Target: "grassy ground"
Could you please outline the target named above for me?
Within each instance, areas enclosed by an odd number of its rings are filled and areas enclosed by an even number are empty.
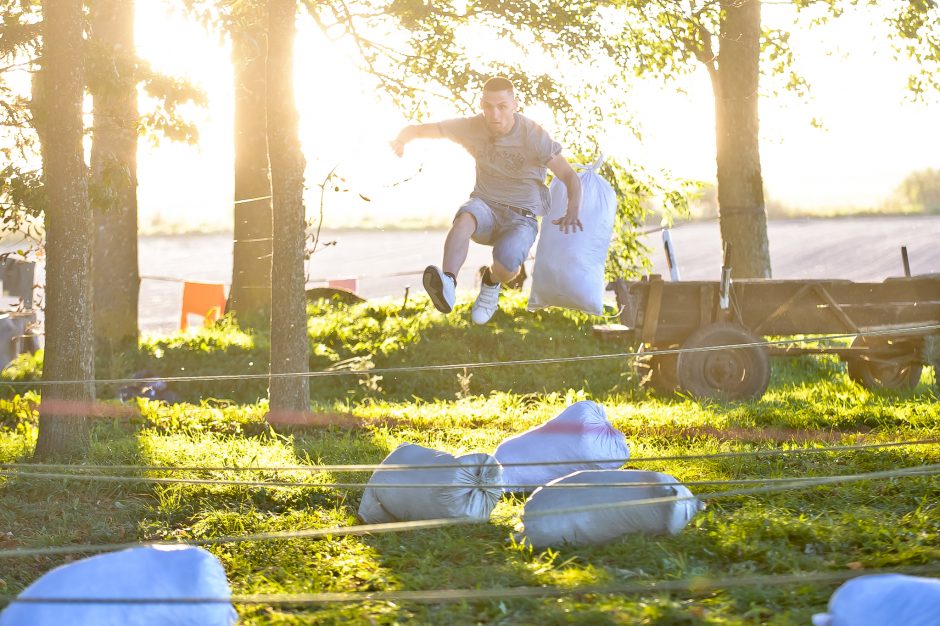
[[[776,362],[771,388],[759,402],[704,403],[682,398],[658,399],[643,395],[621,361],[408,375],[317,380],[312,408],[335,425],[301,430],[274,430],[264,425],[263,385],[176,387],[188,404],[140,401],[140,420],[99,423],[94,432],[90,463],[218,466],[377,463],[401,442],[413,442],[458,454],[493,450],[500,441],[554,416],[573,401],[589,398],[604,404],[613,423],[627,435],[634,457],[768,450],[927,438],[940,436],[940,412],[931,369],[911,393],[872,393],[850,383],[838,361],[823,358]],[[231,544],[209,548],[222,560],[235,594],[458,589],[500,589],[525,586],[574,591],[583,586],[808,572],[833,572],[934,563],[940,559],[940,478],[914,477],[714,500],[678,537],[632,537],[599,547],[533,550],[510,541],[523,501],[501,500],[489,524],[390,534]],[[0,548],[162,539],[186,540],[280,530],[322,528],[355,524],[360,491],[319,487],[250,488],[239,486],[117,484],[0,477]],[[635,595],[570,593],[557,598],[495,599],[433,606],[406,602],[368,602],[307,607],[238,607],[244,624],[715,624],[808,624],[811,613],[821,611],[836,584],[808,582],[778,586],[752,585],[716,591]],[[419,302],[406,310],[367,304],[337,311],[315,310],[310,322],[315,368],[485,361],[623,350],[591,339],[589,318],[567,313],[525,314],[520,298],[509,297],[491,328],[470,328],[465,304],[447,320]],[[667,472],[687,481],[846,474],[940,462],[940,444],[859,452],[743,457],[628,465]],[[154,368],[162,374],[250,372],[262,365],[265,345],[228,327],[193,337],[171,337],[144,345],[143,356],[127,360],[125,368]],[[0,462],[27,461],[35,438],[34,395],[0,400]],[[68,557],[0,558],[0,595],[13,594]],[[364,474],[268,472],[257,479],[336,482],[365,481]],[[5,374],[6,378],[34,379],[39,362],[26,360]],[[244,480],[233,471],[163,474]]]

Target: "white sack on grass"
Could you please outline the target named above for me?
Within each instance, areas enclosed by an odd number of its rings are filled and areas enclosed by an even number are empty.
[[[367,484],[377,488],[365,488],[358,513],[364,523],[382,523],[431,519],[467,517],[486,521],[502,494],[502,489],[489,485],[500,485],[502,480],[501,467],[491,455],[481,453],[464,455],[460,457],[413,444],[402,444],[382,461],[383,465],[445,466],[422,469],[394,470],[376,470]],[[430,487],[394,487],[394,485],[425,485],[446,485]]]
[[[524,529],[520,538],[539,548],[567,543],[574,545],[601,544],[629,533],[662,534],[677,535],[703,506],[684,485],[671,484],[679,481],[669,475],[651,471],[629,470],[593,470],[576,472],[554,481],[535,491],[525,504],[523,516]],[[670,499],[676,497],[689,499],[629,506],[619,506],[632,501],[654,499]],[[634,486],[613,487],[604,485],[623,483],[659,483],[654,486]],[[564,486],[576,484],[600,485],[596,487]],[[581,507],[589,510],[564,511]]]
[[[42,576],[20,594],[20,598],[115,598],[132,599],[229,598],[231,594],[222,565],[212,554],[199,547],[156,546],[135,548],[86,558],[54,569]],[[0,615],[0,626],[229,626],[236,623],[237,617],[231,603],[178,604],[41,604],[13,603]]]
[[[812,622],[816,626],[940,626],[940,579],[893,574],[864,575],[848,581],[835,591],[829,601],[828,613],[813,615]]]
[[[503,467],[503,480],[506,485],[519,485],[519,488],[506,487],[506,491],[528,491],[577,470],[600,469],[618,469],[629,457],[629,447],[624,435],[613,427],[607,418],[603,407],[592,401],[582,401],[569,406],[560,414],[543,424],[506,440],[496,448],[494,455]]]
[[[603,313],[603,298],[605,289],[604,270],[613,229],[617,203],[616,195],[610,184],[596,172],[603,161],[603,155],[592,165],[579,174],[582,190],[582,202],[579,218],[583,226],[583,231],[565,233],[551,222],[565,215],[567,208],[567,187],[556,177],[549,185],[551,197],[551,213],[543,219],[533,270],[532,284],[527,309],[533,311],[552,306],[557,306],[580,310],[590,314],[599,315]]]

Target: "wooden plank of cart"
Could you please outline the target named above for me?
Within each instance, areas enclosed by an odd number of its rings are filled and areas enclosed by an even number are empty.
[[[720,281],[665,281],[657,274],[632,283],[619,278],[607,287],[616,293],[621,324],[595,327],[595,335],[637,344],[642,352],[683,348],[714,348],[720,346],[759,343],[766,337],[791,337],[796,335],[857,334],[850,347],[751,346],[742,348],[653,355],[638,360],[643,382],[662,394],[681,390],[697,397],[728,399],[758,398],[765,392],[770,378],[769,356],[796,356],[808,354],[835,354],[847,363],[848,376],[868,388],[911,388],[917,385],[924,365],[935,365],[940,333],[937,329],[903,330],[908,328],[940,325],[940,273],[890,279],[875,284],[840,280],[731,280],[727,248]]]

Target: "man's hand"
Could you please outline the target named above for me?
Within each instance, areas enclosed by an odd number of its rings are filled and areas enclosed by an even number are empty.
[[[560,230],[562,230],[565,234],[583,231],[583,226],[579,218],[577,211],[572,211],[570,208],[563,217],[552,221],[553,224],[558,225]]]
[[[579,218],[582,192],[579,178],[568,162],[561,154],[557,154],[548,162],[547,166],[558,179],[564,184],[568,198],[566,214],[561,218],[551,221],[556,225],[566,234],[583,231],[583,226]]]
[[[422,126],[405,126],[399,133],[390,143],[390,146],[394,153],[399,157],[403,156],[405,145],[418,136],[420,136],[419,130]]]

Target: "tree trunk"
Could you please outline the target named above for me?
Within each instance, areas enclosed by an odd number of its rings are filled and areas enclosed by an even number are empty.
[[[760,0],[722,0],[718,70],[711,74],[715,93],[718,195],[721,237],[723,242],[731,244],[731,261],[734,278],[771,278],[771,269],[759,147],[758,95],[761,21]]]
[[[305,161],[301,151],[298,133],[298,117],[293,88],[293,45],[295,34],[296,0],[269,0],[268,5],[267,114],[267,131],[273,195],[273,235],[271,325],[271,374],[308,372],[309,342],[307,333],[304,267],[304,217],[303,190]],[[304,376],[272,377],[269,386],[271,419],[275,422],[290,413],[306,411],[309,406],[308,378]]]
[[[265,10],[262,4],[248,4],[242,25],[232,30],[232,58],[234,69],[235,105],[234,143],[235,159],[234,251],[232,284],[227,309],[236,315],[241,325],[251,327],[265,334],[269,331],[271,298],[272,213],[270,196],[271,188],[266,129],[266,58],[267,54]]]
[[[82,0],[44,0],[42,4],[43,22],[40,117],[44,174],[48,205],[45,217],[46,241],[46,344],[43,374],[43,382],[72,380],[78,383],[44,386],[40,406],[39,431],[35,454],[36,459],[60,458],[85,453],[88,443],[87,416],[94,398],[94,368],[91,278],[92,216],[88,201],[83,146],[82,108],[84,84],[84,56]]]
[[[91,5],[91,43],[97,48],[97,56],[104,61],[95,80],[89,82],[94,100],[93,139],[91,154],[91,199],[94,218],[95,242],[93,256],[94,323],[97,353],[109,363],[111,355],[136,347],[138,338],[138,301],[140,280],[138,263],[137,172],[136,166],[138,105],[135,70],[134,0],[95,0]]]

